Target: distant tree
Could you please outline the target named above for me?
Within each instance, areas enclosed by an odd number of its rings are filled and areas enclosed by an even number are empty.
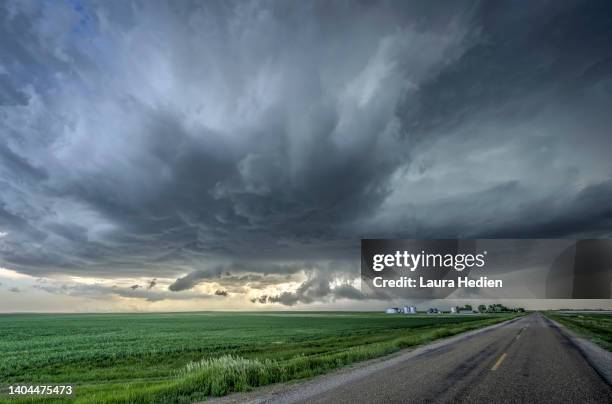
[[[470,304],[466,304],[464,307],[465,311],[466,310],[472,311],[473,309],[471,305]]]
[[[487,309],[486,305],[482,304],[478,306],[478,311],[482,313],[486,312],[487,310]]]

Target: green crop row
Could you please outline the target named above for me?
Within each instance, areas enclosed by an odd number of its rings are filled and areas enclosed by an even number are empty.
[[[604,348],[612,351],[612,315],[608,314],[584,313],[547,313],[548,316],[569,328],[589,338]]]

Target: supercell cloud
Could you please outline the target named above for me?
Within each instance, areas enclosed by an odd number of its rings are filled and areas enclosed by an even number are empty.
[[[0,1],[0,266],[33,277],[143,278],[143,285],[108,293],[161,300],[213,281],[218,285],[208,293],[214,299],[261,289],[253,302],[291,304],[364,298],[351,282],[358,275],[358,240],[362,237],[559,237],[612,235],[612,135],[612,76],[610,6],[604,1],[443,3],[425,2],[115,1],[60,2]],[[107,286],[63,288],[68,293],[106,293]],[[269,293],[264,288],[293,282],[293,289]]]

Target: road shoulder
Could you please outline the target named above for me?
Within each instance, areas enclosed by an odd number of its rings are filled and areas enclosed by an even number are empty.
[[[565,326],[546,316],[545,315],[546,320],[574,345],[582,354],[587,361],[608,384],[612,386],[612,352],[606,350],[586,338],[580,336]]]

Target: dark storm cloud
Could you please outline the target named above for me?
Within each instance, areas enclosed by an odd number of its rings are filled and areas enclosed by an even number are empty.
[[[333,285],[333,276],[357,275],[357,241],[361,236],[462,237],[610,235],[611,119],[608,109],[612,98],[610,4],[598,1],[530,2],[519,5],[509,2],[287,2],[88,2],[82,3],[0,2],[0,232],[0,265],[37,276],[59,273],[86,276],[178,277],[169,291],[182,291],[219,276],[236,288],[242,277],[267,274],[272,285],[299,271],[312,275],[298,291],[265,298],[289,305],[343,297],[361,298],[357,290]],[[351,260],[341,271],[316,263],[320,260]],[[307,268],[278,262],[313,262]],[[242,267],[228,268],[233,261],[249,262]],[[250,280],[263,289],[267,279]]]

